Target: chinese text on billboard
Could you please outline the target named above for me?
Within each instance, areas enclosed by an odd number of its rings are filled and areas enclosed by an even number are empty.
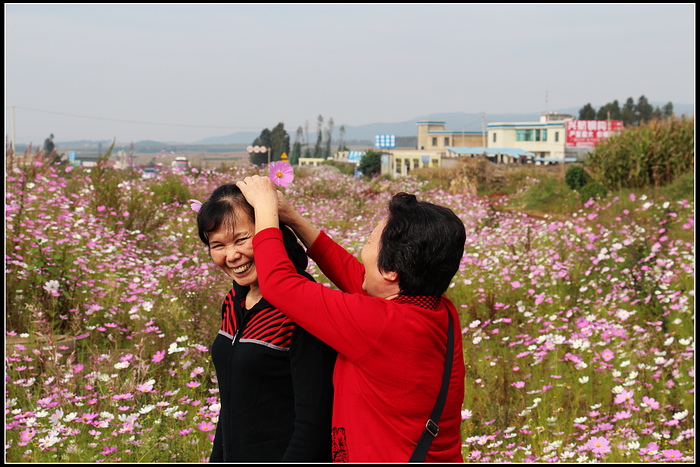
[[[598,142],[621,131],[623,126],[622,121],[607,121],[603,120],[599,121],[587,120],[570,120],[566,122],[566,146],[571,147],[595,147]]]

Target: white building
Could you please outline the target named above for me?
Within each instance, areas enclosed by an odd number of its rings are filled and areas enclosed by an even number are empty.
[[[541,114],[539,122],[523,122],[491,123],[487,125],[487,148],[508,148],[517,149],[534,154],[534,163],[549,163],[569,161],[566,158],[566,136],[565,121],[574,118],[568,114],[547,113]]]

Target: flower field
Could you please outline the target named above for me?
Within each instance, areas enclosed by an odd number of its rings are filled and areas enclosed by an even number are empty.
[[[467,373],[462,434],[464,459],[477,462],[694,462],[694,201],[653,200],[641,191],[590,202],[566,216],[535,218],[505,209],[506,199],[481,199],[467,194],[452,195],[412,178],[367,182],[351,178],[330,167],[300,170],[284,191],[291,204],[350,251],[358,255],[394,192],[405,191],[454,210],[467,227],[467,242],[460,270],[447,293],[460,311]],[[36,161],[24,169],[6,169],[6,215],[5,460],[9,462],[198,462],[208,460],[219,409],[217,383],[208,350],[219,328],[221,301],[230,284],[197,238],[195,216],[187,199],[205,200],[215,187],[263,170],[249,166],[225,173],[198,170],[142,181],[137,174],[99,168],[88,170],[48,166]],[[312,261],[309,270],[320,282],[327,282]]]

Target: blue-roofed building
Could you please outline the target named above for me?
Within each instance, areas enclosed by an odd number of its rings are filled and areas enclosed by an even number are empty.
[[[448,157],[474,157],[482,155],[492,162],[500,164],[527,163],[533,163],[537,155],[534,153],[517,148],[499,148],[478,146],[480,147],[451,147],[447,148],[448,152]]]
[[[565,122],[574,117],[566,114],[546,113],[541,115],[539,122],[515,122],[491,123],[487,125],[487,147],[492,148],[509,148],[518,149],[533,154],[531,161],[538,164],[545,164],[561,162],[574,162],[576,158],[567,157]]]

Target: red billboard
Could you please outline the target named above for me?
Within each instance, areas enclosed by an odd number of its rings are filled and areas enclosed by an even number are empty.
[[[604,120],[600,121],[586,120],[568,120],[566,123],[566,147],[595,147],[599,141],[605,139],[614,134],[619,133],[622,129],[623,125],[622,121],[608,121]]]

